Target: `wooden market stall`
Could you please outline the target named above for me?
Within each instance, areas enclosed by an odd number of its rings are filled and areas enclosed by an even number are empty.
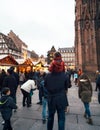
[[[42,62],[40,61],[34,64],[34,68],[36,71],[42,69],[40,68],[44,68],[44,66]]]
[[[8,68],[12,66],[15,66],[17,70],[18,62],[14,59],[15,58],[10,55],[9,55],[7,56],[6,56],[0,59],[0,69],[4,69],[6,72]]]
[[[27,59],[21,64],[20,63],[18,67],[19,71],[27,72],[32,71],[33,71],[33,67],[34,65],[31,59],[29,58]]]

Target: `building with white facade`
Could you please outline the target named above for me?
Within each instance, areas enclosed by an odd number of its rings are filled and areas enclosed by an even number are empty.
[[[75,68],[75,48],[73,47],[69,47],[67,48],[59,48],[58,50],[61,54],[62,56],[62,60],[66,63],[64,64],[68,67],[66,68]]]

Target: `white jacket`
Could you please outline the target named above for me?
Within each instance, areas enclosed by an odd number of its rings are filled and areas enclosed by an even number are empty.
[[[21,89],[25,90],[26,92],[30,93],[30,90],[36,88],[36,86],[34,80],[29,79],[29,80],[26,81],[21,87]]]

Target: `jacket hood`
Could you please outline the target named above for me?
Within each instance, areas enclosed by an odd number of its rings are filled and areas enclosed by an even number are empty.
[[[86,82],[88,80],[84,79],[80,79],[80,82]]]

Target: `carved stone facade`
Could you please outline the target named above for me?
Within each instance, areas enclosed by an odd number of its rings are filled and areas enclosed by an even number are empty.
[[[75,11],[75,51],[76,59],[75,63],[77,68],[81,68],[83,71],[93,73],[97,70],[100,70],[100,0],[76,0]]]

